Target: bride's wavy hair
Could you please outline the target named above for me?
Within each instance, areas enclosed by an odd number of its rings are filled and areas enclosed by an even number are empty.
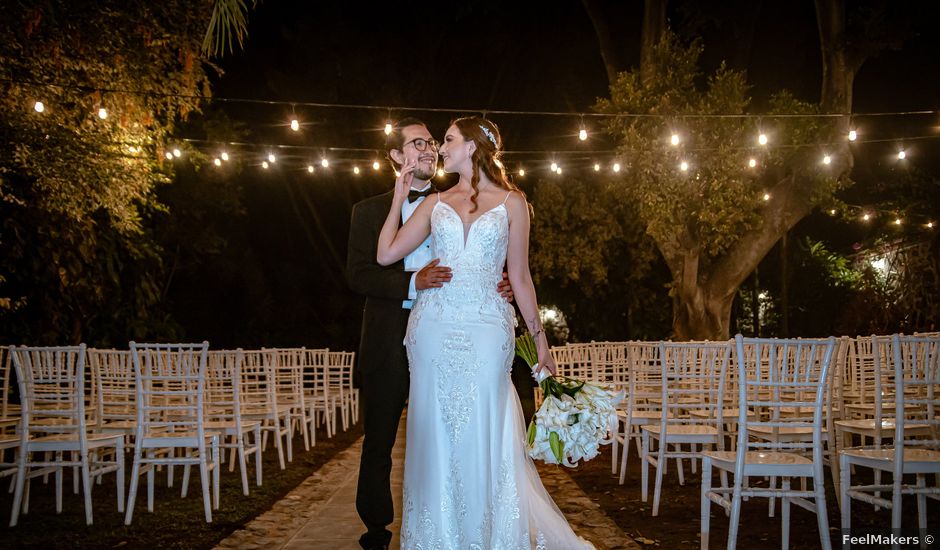
[[[524,192],[509,179],[503,165],[500,161],[502,154],[502,140],[498,127],[491,121],[478,116],[471,116],[456,119],[450,124],[455,125],[464,139],[474,141],[476,148],[471,156],[472,166],[471,184],[473,191],[471,198],[473,205],[470,214],[478,209],[477,198],[479,194],[480,173],[484,174],[491,182],[508,191],[517,191],[525,197]]]

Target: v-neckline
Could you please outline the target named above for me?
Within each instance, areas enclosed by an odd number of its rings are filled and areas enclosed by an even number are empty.
[[[501,207],[505,208],[505,202],[501,203],[487,210],[481,214],[474,220],[471,222],[465,222],[455,208],[445,201],[439,198],[436,206],[442,204],[446,205],[457,217],[461,222],[464,228],[463,235],[463,248],[465,249],[469,239],[470,234],[473,228],[479,220],[491,212],[492,212]]]

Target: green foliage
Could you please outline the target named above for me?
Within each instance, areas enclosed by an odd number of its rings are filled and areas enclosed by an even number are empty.
[[[534,209],[530,263],[543,305],[553,304],[559,308],[565,317],[573,341],[658,337],[668,332],[668,300],[663,287],[665,269],[632,205],[618,196],[623,184],[620,180],[599,178],[588,180],[539,180],[530,196]]]
[[[186,2],[134,3],[110,1],[82,4],[60,0],[50,0],[22,5],[6,12],[0,27],[0,214],[5,223],[0,227],[1,303],[19,304],[19,308],[0,309],[0,334],[5,339],[45,343],[125,341],[130,337],[171,330],[158,308],[162,267],[158,249],[144,229],[146,219],[161,208],[155,200],[154,188],[171,180],[169,167],[163,165],[164,143],[176,121],[199,108],[197,99],[182,97],[208,93],[208,81],[198,54],[210,6]],[[40,114],[32,108],[40,100],[47,108]],[[107,109],[107,119],[96,116],[99,108]]]

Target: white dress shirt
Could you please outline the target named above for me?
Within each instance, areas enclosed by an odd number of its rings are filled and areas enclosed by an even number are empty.
[[[402,307],[410,310],[417,296],[416,283],[416,276],[417,272],[432,260],[431,239],[429,234],[427,239],[412,252],[407,255],[404,259],[405,272],[412,272],[409,288],[409,299],[403,301]],[[420,197],[413,202],[405,201],[402,206],[402,222],[404,225],[418,207],[427,197]],[[419,190],[423,192],[431,187],[429,182],[425,187]]]

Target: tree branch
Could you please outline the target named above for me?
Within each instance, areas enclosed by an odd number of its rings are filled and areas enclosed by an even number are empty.
[[[591,20],[597,37],[601,55],[604,63],[608,78],[609,85],[613,85],[621,68],[619,60],[619,56],[614,46],[607,21],[602,12],[601,14],[601,6],[597,0],[582,0],[586,10]]]

